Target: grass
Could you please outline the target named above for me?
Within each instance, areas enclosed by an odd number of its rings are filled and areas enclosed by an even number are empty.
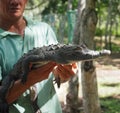
[[[101,103],[102,113],[120,113],[120,99],[119,99],[112,97],[104,97],[106,98],[101,98],[100,101]]]
[[[102,73],[98,74],[101,75],[102,75],[102,77],[98,77],[98,89],[99,93],[100,101],[102,112],[103,113],[120,113],[120,56],[117,56],[117,58],[108,59],[104,59],[100,60],[104,62],[102,64],[103,70],[102,68]],[[120,42],[120,38],[115,38],[117,39],[112,40],[112,48],[113,52],[120,52],[120,46],[119,48]],[[99,44],[99,40],[97,40],[98,42]]]
[[[102,112],[103,113],[120,113],[120,77],[115,75],[114,77],[114,75],[109,77],[109,74],[108,76],[98,77],[98,86],[100,101]]]

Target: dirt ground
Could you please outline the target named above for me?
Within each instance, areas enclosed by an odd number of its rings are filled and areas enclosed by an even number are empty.
[[[110,56],[105,58],[101,58],[95,61],[97,76],[98,82],[100,82],[98,81],[102,79],[101,78],[105,80],[105,79],[109,81],[110,80],[111,80],[115,81],[120,82],[120,53],[118,54],[113,54]],[[58,94],[59,100],[65,104],[66,102],[66,97],[68,85],[68,82],[64,83],[63,83],[60,88],[59,90],[55,85],[55,89],[56,88]],[[79,91],[79,97],[82,97],[81,86],[80,84]],[[79,81],[81,85],[81,80],[79,76]]]

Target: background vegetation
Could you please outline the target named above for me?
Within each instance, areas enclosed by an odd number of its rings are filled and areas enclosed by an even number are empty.
[[[75,21],[78,4],[78,0],[33,0],[29,0],[28,7],[27,5],[25,15],[29,15],[35,19],[45,21],[51,25],[55,31],[57,35],[59,41],[62,42],[67,43],[71,41],[71,39],[70,39],[73,35],[74,34],[69,34],[73,32],[73,31],[76,20]],[[120,0],[97,0],[97,3],[96,12],[98,15],[98,20],[97,27],[94,39],[94,48],[97,49],[104,49],[102,48],[110,49],[112,52],[113,56],[117,54],[117,57],[119,60],[120,56],[120,8]],[[102,108],[104,113],[120,113],[120,108],[119,110],[120,102],[120,96],[119,98],[120,92],[120,80],[114,81],[113,81],[110,79],[106,81],[102,78],[101,78],[99,82],[99,87],[100,91],[99,93],[101,98],[100,99]],[[118,71],[120,68],[120,66],[118,66]],[[109,80],[109,84],[108,82]]]
[[[96,45],[94,45],[96,49],[106,48],[112,50],[112,52],[120,52],[119,44],[120,36],[120,14],[120,0],[98,0],[97,3],[96,11],[98,15],[98,22],[96,31],[95,44]],[[68,17],[69,13],[68,14],[69,10],[73,10],[73,11],[77,10],[78,4],[78,0],[48,0],[50,1],[44,0],[29,0],[29,1],[28,5],[26,9],[26,14],[31,16],[32,17],[42,19],[45,21],[49,22],[53,26],[55,27],[56,33],[62,42],[64,39],[61,38],[67,38],[68,40],[68,29],[70,22],[74,24],[74,20],[69,21],[69,18],[71,17]],[[75,14],[77,13],[74,13],[75,17],[76,16]]]

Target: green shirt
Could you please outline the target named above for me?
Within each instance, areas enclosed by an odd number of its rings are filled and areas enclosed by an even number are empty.
[[[34,21],[30,20],[27,19],[27,25],[24,32],[24,38],[23,38],[19,35],[15,33],[9,32],[2,29],[0,29],[0,80],[6,76],[20,57],[29,50],[35,47],[40,47],[44,45],[54,44],[57,43],[56,37],[53,31],[49,25],[45,23],[41,22]],[[43,81],[39,83],[37,83],[38,101],[38,105],[43,113],[62,113],[59,101],[54,88],[52,80],[53,80],[53,78],[52,74],[51,74],[48,79]],[[32,108],[29,94],[28,90],[18,99],[17,103],[10,106],[10,113],[34,113],[33,108]]]

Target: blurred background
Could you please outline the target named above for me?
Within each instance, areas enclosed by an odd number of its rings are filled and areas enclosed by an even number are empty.
[[[104,58],[100,58],[96,60],[95,61],[97,80],[98,88],[98,95],[100,100],[101,112],[104,113],[120,113],[120,0],[97,0],[96,3],[95,9],[97,16],[97,22],[95,32],[93,39],[93,49],[96,50],[107,49],[111,50],[112,54],[109,56]],[[25,16],[29,16],[37,21],[42,21],[46,22],[51,25],[56,34],[57,38],[60,43],[73,43],[74,33],[75,28],[78,14],[78,8],[80,8],[79,3],[81,1],[86,1],[84,0],[33,0],[29,0],[28,4],[25,11]],[[68,92],[69,82],[67,82],[60,85],[62,86],[58,89],[55,84],[56,89],[63,108],[63,112],[66,113],[71,113],[65,106],[67,103],[66,96]],[[83,104],[82,97],[81,78],[81,74],[79,70],[79,75],[78,80],[79,84],[78,91],[78,103],[77,110],[73,113],[83,113]]]

